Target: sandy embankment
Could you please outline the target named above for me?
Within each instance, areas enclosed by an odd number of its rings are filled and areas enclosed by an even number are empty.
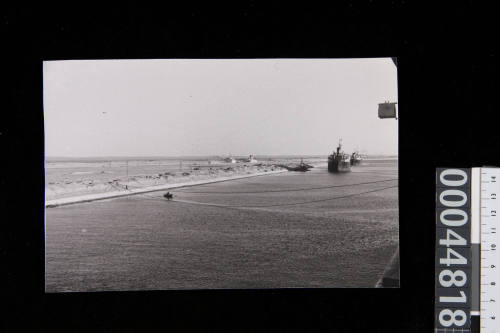
[[[259,164],[234,164],[220,165],[208,168],[199,168],[193,167],[190,171],[168,172],[151,175],[129,175],[129,178],[125,177],[110,179],[103,179],[101,175],[92,177],[92,173],[85,173],[85,180],[52,182],[46,185],[45,194],[46,206],[56,205],[84,201],[90,201],[102,198],[107,198],[126,195],[136,193],[142,193],[157,190],[180,187],[240,178],[244,177],[277,173],[287,171],[283,168],[274,164],[257,163]]]

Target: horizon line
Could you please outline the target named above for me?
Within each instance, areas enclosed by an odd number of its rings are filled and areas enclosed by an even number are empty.
[[[208,154],[206,155],[112,155],[92,156],[88,155],[84,156],[75,156],[53,155],[45,155],[44,158],[172,158],[195,157],[237,157],[244,156],[246,157],[251,155],[254,156],[298,156],[296,157],[305,156],[326,156],[330,154]],[[378,156],[397,157],[400,155],[396,153],[397,154],[368,153],[364,153],[361,155],[374,156]]]

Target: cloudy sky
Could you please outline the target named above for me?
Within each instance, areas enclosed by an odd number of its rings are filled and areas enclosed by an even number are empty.
[[[397,154],[397,121],[393,119],[379,119],[377,115],[378,103],[386,101],[397,102],[397,69],[390,58],[371,59],[256,59],[234,60],[120,60],[54,61],[44,62],[44,107],[46,156],[86,157],[91,156],[183,156],[206,155],[282,155],[326,155],[334,149],[341,137],[346,153],[356,149],[369,154]]]

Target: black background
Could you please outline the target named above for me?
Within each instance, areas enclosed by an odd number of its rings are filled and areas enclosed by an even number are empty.
[[[145,332],[150,331],[233,331],[275,332],[302,331],[357,332],[428,332],[433,329],[435,167],[465,167],[500,164],[498,147],[500,127],[496,122],[498,77],[498,55],[495,51],[495,11],[458,0],[448,7],[424,6],[421,2],[395,1],[384,3],[368,1],[361,6],[350,2],[338,2],[335,8],[301,4],[293,7],[289,4],[259,6],[252,1],[238,7],[206,8],[195,6],[182,8],[166,3],[161,7],[139,6],[124,2],[115,7],[92,6],[88,3],[70,3],[58,6],[3,8],[1,16],[2,80],[5,84],[0,126],[1,153],[2,231],[2,302],[8,310],[0,314],[4,331],[67,331]],[[401,289],[368,289],[235,290],[81,293],[44,295],[44,187],[42,61],[62,59],[175,58],[286,58],[375,57],[398,56],[399,113]]]

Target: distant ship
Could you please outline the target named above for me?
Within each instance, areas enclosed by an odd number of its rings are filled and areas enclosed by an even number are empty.
[[[353,153],[352,154],[350,158],[350,163],[352,166],[361,164],[362,160],[362,159],[359,153],[357,151]]]
[[[245,162],[253,163],[257,163],[258,161],[252,156],[254,155],[250,155],[248,159],[245,160]]]
[[[331,172],[347,172],[351,171],[351,163],[349,155],[345,154],[341,149],[342,148],[341,144],[341,140],[339,140],[339,144],[337,148],[336,152],[334,152],[329,156],[328,157],[328,171]]]

